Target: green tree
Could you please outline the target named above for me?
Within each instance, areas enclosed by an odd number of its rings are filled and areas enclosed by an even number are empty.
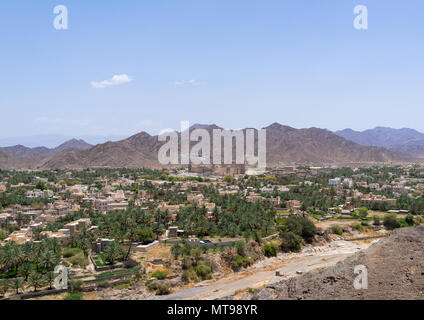
[[[364,207],[360,207],[362,208],[359,208],[359,217],[363,220],[367,218],[368,214],[368,208]]]
[[[264,252],[266,257],[273,257],[277,256],[278,251],[278,247],[275,243],[269,242],[271,243],[265,243],[264,248]]]
[[[52,290],[52,286],[54,283],[56,276],[53,271],[50,271],[46,273],[44,277],[44,282],[48,284],[49,286],[49,290]]]
[[[47,189],[47,187],[44,181],[38,181],[35,186],[36,189],[41,190],[43,191]]]
[[[28,276],[33,272],[33,265],[29,262],[25,262],[27,263],[23,263],[20,267],[19,265],[18,271],[18,275],[24,278],[24,281],[26,281],[28,280]]]
[[[88,257],[89,253],[89,251],[91,248],[91,242],[87,237],[83,237],[81,236],[77,241],[77,247],[83,251],[85,257]]]
[[[400,225],[397,219],[397,218],[396,214],[386,214],[384,218],[383,223],[386,228],[390,230],[393,230],[400,227]]]
[[[10,283],[10,287],[14,289],[15,290],[17,295],[19,294],[19,290],[24,290],[24,282],[22,278],[20,278],[16,277],[18,278],[13,278]]]
[[[43,286],[44,282],[43,276],[39,273],[37,272],[33,272],[28,278],[28,283],[34,288],[34,292],[37,292],[37,289]]]
[[[51,271],[52,270],[58,265],[60,261],[60,257],[52,252],[50,251],[48,251],[43,254],[43,255],[40,262],[40,266],[43,270],[47,271]]]
[[[114,241],[108,245],[104,254],[105,259],[108,264],[115,264],[115,262],[120,261],[124,259],[126,254],[125,251],[118,242]]]
[[[150,227],[144,227],[146,228],[141,228],[136,231],[136,235],[137,241],[141,242],[144,244],[148,244],[156,240],[157,236],[156,235]]]
[[[408,225],[409,226],[413,226],[415,225],[414,216],[410,213],[405,217],[405,221]]]
[[[286,252],[293,251],[299,251],[302,247],[304,243],[302,237],[297,234],[293,232],[288,232],[284,231],[280,233],[280,237],[282,241],[281,245],[282,251]]]
[[[373,224],[376,226],[380,226],[381,224],[381,218],[377,216],[374,216],[373,219]]]

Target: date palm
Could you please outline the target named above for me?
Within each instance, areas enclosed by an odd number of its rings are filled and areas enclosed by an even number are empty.
[[[91,250],[91,245],[92,245],[89,239],[85,237],[81,237],[78,241],[77,243],[77,247],[83,251],[85,257],[88,257],[89,253],[90,248]]]
[[[46,251],[41,258],[40,262],[40,266],[43,270],[50,271],[54,269],[54,267],[58,265],[60,261],[60,257],[52,252],[50,251]]]
[[[47,248],[55,254],[60,254],[61,250],[61,246],[59,240],[56,238],[51,238],[53,239],[49,239],[45,240],[45,241]]]
[[[32,273],[33,269],[33,265],[31,263],[27,262],[23,264],[18,268],[18,272],[19,276],[23,277],[24,279],[24,281],[26,281],[28,280],[28,276]]]
[[[24,282],[22,278],[13,278],[10,283],[10,287],[16,290],[16,294],[18,295],[20,290],[24,291]]]
[[[11,243],[7,243],[3,248],[2,253],[0,256],[0,264],[7,269],[15,269],[15,271],[17,271],[17,267],[24,261],[25,257],[24,251],[23,251],[22,247],[12,242]]]
[[[45,283],[47,283],[49,286],[49,290],[52,290],[52,286],[54,282],[56,277],[53,271],[51,271],[47,273],[44,277]]]
[[[43,286],[44,282],[43,276],[39,273],[37,272],[33,272],[28,278],[28,283],[34,288],[34,292],[37,292],[37,289]]]

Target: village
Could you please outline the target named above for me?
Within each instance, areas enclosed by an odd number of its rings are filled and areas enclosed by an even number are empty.
[[[406,166],[358,168],[284,167],[256,175],[237,165],[224,168],[204,168],[194,167],[157,170],[137,169],[109,169],[37,171],[0,171],[0,295],[6,298],[20,297],[24,299],[47,295],[79,300],[90,291],[96,291],[96,298],[104,298],[111,287],[121,289],[136,288],[137,296],[145,298],[154,295],[166,295],[199,282],[242,271],[257,262],[284,252],[297,252],[304,246],[322,245],[335,239],[370,238],[382,237],[393,229],[422,224],[424,212],[424,167],[410,165]],[[53,289],[54,269],[58,265],[64,265],[70,269],[70,289],[64,293]]]

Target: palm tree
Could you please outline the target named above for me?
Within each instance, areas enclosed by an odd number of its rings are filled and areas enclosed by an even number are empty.
[[[85,237],[81,237],[78,242],[77,245],[77,247],[83,251],[85,257],[88,257],[89,253],[89,251],[91,248],[91,243],[89,239]]]
[[[18,272],[19,276],[23,277],[24,279],[24,281],[26,281],[28,280],[28,276],[32,273],[33,269],[33,265],[31,263],[27,262],[23,264],[18,268]]]
[[[49,251],[45,252],[47,253],[44,253],[42,257],[41,256],[40,267],[44,270],[49,271],[53,270],[54,267],[59,264],[60,260],[60,257],[57,255]]]
[[[13,242],[11,242],[6,244],[3,248],[2,253],[0,256],[0,264],[5,268],[9,270],[14,269],[17,271],[17,267],[24,261],[25,257],[24,251],[23,251],[22,247]]]
[[[18,296],[20,288],[23,292],[24,288],[24,282],[22,278],[13,278],[10,283],[11,287],[12,288],[16,290],[16,293]]]
[[[45,276],[45,281],[49,286],[49,290],[52,290],[52,286],[54,282],[56,277],[53,271],[48,272]]]
[[[34,288],[34,292],[37,292],[37,288],[39,288],[44,284],[44,280],[42,275],[40,273],[36,272],[35,272],[31,274],[28,279],[28,283]]]
[[[45,246],[46,245],[42,242],[34,245],[31,256],[31,260],[37,265],[37,271],[42,258],[42,257],[46,250]]]
[[[57,238],[53,238],[51,239],[46,239],[46,245],[50,251],[51,250],[54,254],[59,254],[61,251],[61,246],[59,240]]]

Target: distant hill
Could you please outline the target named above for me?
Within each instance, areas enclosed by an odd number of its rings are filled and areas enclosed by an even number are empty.
[[[81,140],[72,139],[56,147],[51,149],[44,147],[29,148],[22,145],[16,145],[16,146],[0,148],[0,168],[11,168],[15,169],[24,168],[28,168],[32,169],[40,166],[42,162],[58,153],[69,150],[87,150],[93,146]]]
[[[43,168],[78,168],[101,167],[128,167],[133,168],[140,167],[159,168],[160,166],[157,160],[157,152],[162,144],[158,141],[157,137],[150,136],[148,133],[142,132],[127,139],[116,142],[109,142],[95,146],[87,150],[66,150],[57,154],[43,164]]]
[[[67,150],[87,150],[93,146],[81,140],[72,139],[62,144],[55,148],[50,149],[45,147],[30,148],[20,145],[9,147],[0,148],[0,150],[7,153],[7,154],[21,158],[41,158],[50,157],[60,152]]]
[[[267,128],[267,165],[275,167],[290,164],[315,164],[319,165],[330,164],[371,164],[410,161],[408,157],[402,156],[382,148],[362,146],[338,136],[330,131],[316,128],[304,129],[296,129],[276,123]],[[158,151],[162,145],[157,136],[152,136],[147,133],[143,132],[127,139],[98,145],[87,150],[69,150],[58,153],[42,164],[42,168],[78,168],[101,167],[142,167],[157,168],[161,167],[157,159]],[[190,131],[201,128],[211,132],[219,127],[215,125],[195,125],[190,128]]]
[[[375,146],[389,149],[394,152],[400,153],[415,157],[424,157],[424,134],[413,129],[406,128],[400,129],[396,129],[384,127],[376,127],[378,128],[363,131],[361,132],[350,129],[334,132],[338,135],[346,139],[357,143],[364,146]]]
[[[317,128],[301,129],[296,129],[276,123],[267,128],[267,161],[273,165],[281,165],[289,163],[303,164],[336,164],[359,163],[378,163],[404,161],[406,158],[382,148],[372,147],[366,147],[345,139],[327,130]]]

